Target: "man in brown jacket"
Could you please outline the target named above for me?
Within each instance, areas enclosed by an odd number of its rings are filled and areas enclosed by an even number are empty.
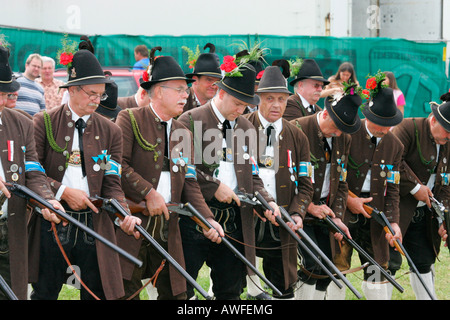
[[[204,48],[210,47],[210,52],[200,54],[194,66],[193,72],[186,74],[186,77],[196,80],[192,84],[188,98],[185,106],[183,112],[193,109],[206,103],[216,95],[218,88],[216,84],[222,77],[222,73],[220,69],[219,57],[215,52],[215,46],[209,43]]]
[[[282,117],[290,93],[286,86],[286,80],[277,64],[266,68],[260,81],[257,91],[260,101],[258,110],[246,116],[257,130],[259,143],[258,155],[259,175],[263,181],[266,189],[275,200],[279,206],[283,206],[297,223],[295,229],[302,227],[302,220],[311,201],[313,192],[311,180],[311,166],[308,139],[302,131]],[[257,217],[256,224],[256,246],[263,249],[257,250],[257,255],[263,259],[263,269],[269,280],[282,292],[283,296],[274,296],[274,298],[285,299],[292,299],[294,295],[293,288],[297,280],[297,249],[296,242],[287,231]],[[249,287],[253,281],[247,281]]]
[[[91,51],[81,49],[74,54],[71,65],[68,70],[69,80],[64,86],[70,94],[69,103],[48,112],[38,113],[34,118],[35,138],[39,159],[46,171],[51,188],[67,212],[111,242],[115,243],[115,216],[101,211],[89,200],[96,195],[107,198],[115,198],[127,209],[125,198],[120,182],[122,151],[121,129],[111,121],[94,111],[105,97],[105,85],[108,81],[97,59]],[[57,226],[58,236],[71,264],[76,265],[82,280],[89,290],[82,287],[80,294],[81,299],[116,299],[124,295],[123,286],[119,262],[119,255],[105,246],[97,244],[96,240],[79,230],[72,224],[61,224]],[[32,236],[33,252],[30,262],[33,268],[29,278],[34,290],[31,299],[57,299],[61,288],[67,278],[67,264],[57,245],[49,223],[36,219],[30,222],[30,231]]]
[[[305,133],[309,140],[313,170],[312,179],[314,191],[312,201],[308,207],[304,222],[304,230],[316,243],[332,262],[334,254],[339,251],[338,245],[333,239],[327,225],[321,221],[326,215],[330,216],[339,227],[350,237],[348,229],[342,221],[346,206],[348,190],[347,179],[347,162],[352,134],[359,130],[361,124],[357,111],[362,102],[361,98],[356,93],[346,95],[334,103],[327,104],[325,109],[316,114],[295,119],[290,122],[296,125]],[[302,254],[303,269],[299,273],[300,280],[297,285],[296,299],[316,299],[323,300],[331,278],[321,279],[311,277],[311,273],[319,273],[323,272],[309,256]],[[342,235],[335,234],[334,239],[342,241]]]
[[[264,188],[264,184],[257,173],[256,130],[248,120],[241,116],[248,104],[259,104],[259,99],[254,93],[256,73],[253,67],[247,64],[238,66],[234,64],[233,69],[229,69],[222,80],[218,82],[219,92],[212,100],[202,106],[186,112],[180,116],[179,121],[194,132],[194,137],[198,179],[204,198],[226,234],[246,245],[233,241],[234,245],[245,254],[246,258],[253,264],[255,263],[255,236],[253,218],[253,207],[241,203],[236,192],[253,193],[258,190],[272,206],[277,214],[281,213],[271,197]],[[199,239],[196,227],[189,219],[182,217],[180,221],[184,249],[186,254],[186,269],[195,278],[205,262],[211,269],[214,297],[219,300],[239,299],[245,279],[245,265],[224,245],[217,246]],[[265,213],[271,221],[275,221],[268,210]],[[228,75],[233,71],[237,73],[236,78]],[[192,289],[188,293],[188,298],[193,297]],[[254,272],[249,270],[250,276]]]
[[[402,123],[394,128],[393,132],[404,145],[403,160],[401,169],[400,196],[400,225],[403,235],[403,244],[417,268],[427,286],[434,295],[434,277],[433,266],[440,250],[440,240],[445,240],[447,236],[435,213],[431,209],[431,196],[440,201],[448,210],[450,195],[449,178],[450,172],[448,163],[450,159],[450,148],[448,142],[450,138],[450,102],[447,101],[441,105],[435,103],[431,104],[432,113],[426,118],[412,118],[404,119]],[[410,275],[411,284],[417,299],[430,299],[422,284],[413,271]],[[401,267],[401,257],[397,251],[391,250],[390,270],[394,273]]]
[[[357,197],[347,196],[347,209],[343,222],[348,226],[353,239],[376,261],[387,270],[389,258],[389,244],[382,226],[365,211],[363,205],[366,204],[384,212],[394,231],[397,239],[402,238],[399,226],[399,200],[400,164],[402,160],[403,145],[390,129],[400,123],[403,118],[402,114],[395,104],[392,89],[380,87],[376,95],[366,102],[362,109],[365,117],[359,130],[352,135],[352,141],[347,166],[348,170],[347,181],[349,190]],[[362,284],[362,290],[367,300],[385,300],[389,299],[388,289],[390,285],[379,271],[373,267],[364,268],[364,278]],[[345,242],[341,245],[342,251],[340,257],[335,260],[340,270],[349,270],[353,248]],[[334,284],[331,284],[327,293],[327,299],[345,299],[345,288],[339,290]],[[361,255],[361,264],[367,262]],[[357,90],[354,86],[346,90]]]
[[[46,179],[45,172],[38,160],[34,138],[34,129],[31,121],[19,111],[5,107],[8,95],[18,91],[20,84],[12,78],[12,73],[8,62],[9,50],[0,45],[0,144],[2,152],[0,154],[0,192],[3,198],[0,202],[0,274],[19,300],[27,300],[28,269],[28,247],[27,224],[29,217],[26,199],[22,198],[11,193],[4,184],[13,182],[27,187],[45,199],[52,203],[55,207],[60,208],[59,203],[55,200]],[[0,300],[8,299],[4,292],[0,289]],[[49,214],[48,209],[45,209],[41,212]]]
[[[184,257],[178,221],[178,214],[168,211],[166,204],[190,202],[216,228],[200,234],[215,242],[219,240],[218,235],[224,236],[220,226],[213,220],[213,216],[205,202],[197,182],[197,176],[193,159],[191,132],[175,119],[182,111],[187,97],[188,83],[194,81],[185,76],[175,59],[169,56],[161,56],[155,59],[152,51],[150,58],[151,72],[149,81],[141,83],[141,87],[149,92],[151,99],[151,106],[134,109],[122,110],[119,114],[116,123],[123,131],[123,165],[122,184],[126,196],[136,203],[145,201],[146,209],[141,213],[136,214],[143,222],[149,232],[168,252],[184,268]],[[141,280],[152,276],[162,263],[162,257],[147,240],[135,239],[118,229],[117,238],[120,245],[144,262],[143,267],[137,267],[127,261],[121,260],[126,293],[126,299],[142,287]],[[158,299],[186,299],[186,282],[182,275],[170,265],[166,265],[158,275],[156,286],[158,293]]]
[[[290,82],[290,85],[294,87],[295,94],[288,98],[286,110],[283,116],[286,120],[290,121],[300,117],[315,114],[323,109],[316,104],[320,98],[321,93],[325,85],[329,84],[328,80],[324,78],[316,61],[312,59],[305,59],[302,64],[296,78]]]

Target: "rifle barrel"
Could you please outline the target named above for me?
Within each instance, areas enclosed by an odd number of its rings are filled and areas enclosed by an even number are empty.
[[[107,246],[131,261],[138,266],[142,266],[142,261],[141,261],[130,254],[85,225],[81,223],[68,214],[61,210],[55,209],[53,205],[49,202],[25,186],[14,183],[5,183],[6,187],[12,192],[17,195],[28,199],[29,202],[38,207],[42,209],[47,208],[58,216],[62,219],[76,226]]]
[[[326,220],[329,225],[343,236],[345,241],[348,243],[371,264],[377,267],[383,275],[396,289],[402,293],[404,292],[404,289],[389,273],[366,252],[363,248],[359,246],[357,242],[352,239],[348,238],[346,234],[333,222],[329,216],[327,216]]]
[[[7,283],[4,278],[0,275],[0,286],[2,290],[7,296],[10,300],[18,300],[18,298],[15,294],[11,288]]]
[[[148,240],[153,247],[186,279],[205,299],[210,300],[212,299],[208,294],[187,272],[155,239],[151,236],[143,226],[139,225],[135,225],[135,229],[147,240]],[[108,199],[103,199],[97,196],[97,198],[102,200],[110,204],[115,210],[114,214],[120,214],[122,219],[126,216],[130,215],[127,211],[126,212],[116,199],[106,200]]]
[[[320,254],[321,257],[344,283],[352,292],[352,293],[361,300],[362,296],[350,282],[334,264],[324,253]],[[307,241],[310,246],[314,248],[317,253],[322,252],[315,242],[305,233],[303,229],[298,229],[297,231],[301,237]],[[267,202],[261,195],[259,192],[255,192],[255,196],[265,208],[274,211]],[[290,215],[288,213],[289,219],[290,217],[290,222],[295,223]]]
[[[246,259],[244,255],[238,250],[224,237],[221,237],[222,241],[236,256],[239,259],[256,274],[257,274],[259,278],[263,280],[277,295],[282,296],[282,293],[267,279],[266,279],[252,263]],[[186,203],[184,206],[188,208],[190,212],[204,224],[208,228],[214,228],[190,203]]]

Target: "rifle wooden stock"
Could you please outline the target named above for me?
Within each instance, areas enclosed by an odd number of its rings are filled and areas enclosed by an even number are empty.
[[[350,282],[335,265],[322,251],[306,233],[302,229],[298,229],[297,231],[301,237],[301,238],[306,240],[310,246],[314,248],[315,250],[320,256],[352,292],[357,298],[361,299],[363,297]],[[267,202],[262,196],[259,192],[255,192],[255,196],[259,201],[264,208],[273,211],[273,210]],[[288,213],[289,218],[282,215],[290,221],[290,222],[295,223]],[[282,219],[278,217],[277,220],[278,223],[282,223]],[[285,226],[292,231],[287,225]],[[302,248],[307,246],[302,246]],[[285,208],[279,207],[283,209]]]
[[[142,265],[142,261],[141,261],[122,249],[93,230],[72,217],[72,216],[61,210],[55,209],[53,205],[49,202],[25,186],[14,183],[4,183],[8,190],[14,194],[23,198],[27,199],[30,205],[42,209],[46,208],[54,213],[62,220],[66,222],[70,223],[74,225],[107,246],[131,261],[132,262],[140,267]]]
[[[381,214],[381,212],[366,204],[362,204],[364,209],[368,214],[372,216],[374,212],[376,214]],[[384,224],[382,224],[383,229],[386,233],[391,235],[394,236],[394,232],[392,228],[389,223],[384,222]],[[395,240],[394,243],[395,248],[403,255],[405,255],[405,254],[400,245],[399,240]],[[354,193],[349,190],[348,191],[348,195],[354,198],[358,197],[354,194]]]
[[[193,287],[207,300],[211,300],[211,298],[208,294],[187,272],[155,239],[151,236],[143,226],[139,225],[135,225],[135,229],[161,254],[161,256],[169,262],[187,281]],[[96,206],[101,203],[101,207],[116,215],[119,219],[123,220],[125,217],[130,215],[121,205],[116,199],[105,199],[97,196]],[[130,200],[127,200],[128,205],[132,207],[136,212],[140,212],[146,209],[145,202],[138,204],[135,203]]]

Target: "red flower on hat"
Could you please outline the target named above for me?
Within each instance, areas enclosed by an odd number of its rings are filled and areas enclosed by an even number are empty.
[[[370,96],[370,91],[365,89],[363,91],[362,89],[362,94],[366,96],[366,98],[369,98]]]
[[[261,71],[257,74],[256,79],[258,79],[258,80],[262,78],[264,71],[263,69],[262,71]]]
[[[366,88],[372,90],[376,88],[377,86],[377,82],[375,77],[372,77],[368,79],[366,83]]]
[[[149,75],[147,70],[145,70],[142,75],[143,79],[143,81],[147,82],[148,80],[149,82]]]
[[[234,70],[237,66],[235,62],[234,63],[235,59],[233,56],[224,56],[224,60],[223,64],[220,67],[220,69],[226,72],[230,72]]]
[[[73,54],[71,53],[65,53],[65,52],[61,54],[60,59],[60,64],[65,66],[71,64],[73,60]]]

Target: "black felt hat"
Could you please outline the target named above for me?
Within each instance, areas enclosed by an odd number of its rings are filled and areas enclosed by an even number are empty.
[[[346,92],[339,98],[333,100],[327,99],[325,105],[326,109],[328,113],[339,130],[345,133],[352,134],[359,130],[361,125],[361,121],[358,114],[359,107],[362,105],[362,99],[355,91],[348,88]]]
[[[259,86],[256,93],[273,92],[282,93],[286,93],[291,94],[287,87],[287,78],[289,78],[290,73],[289,68],[289,64],[287,60],[282,59],[273,61],[272,66],[266,67],[259,83]],[[281,71],[280,66],[282,69]]]
[[[194,82],[195,80],[186,77],[180,66],[174,58],[170,56],[164,56],[154,57],[154,54],[157,50],[161,52],[161,47],[155,47],[151,49],[150,58],[150,64],[146,71],[147,71],[149,76],[148,80],[144,81],[140,84],[141,87],[147,90],[153,85],[160,82],[175,80],[184,80],[188,83]]]
[[[72,86],[79,86],[93,84],[104,84],[109,83],[113,81],[106,77],[98,60],[94,54],[89,50],[83,49],[77,51],[73,56],[72,65],[68,69],[68,82],[59,88],[66,88]]]
[[[366,102],[362,110],[363,115],[370,121],[380,126],[389,127],[394,126],[398,124],[403,120],[403,116],[402,112],[398,109],[394,97],[393,90],[388,87],[381,87],[381,83],[378,84],[379,88],[376,94],[372,96],[370,100]]]
[[[10,53],[8,49],[0,45],[0,92],[4,92],[6,93],[19,91],[20,87],[20,83],[16,81],[12,74],[11,68],[9,64],[9,59]]]
[[[100,102],[100,103],[96,111],[97,112],[110,118],[116,118],[118,114],[121,110],[121,107],[117,105],[118,93],[118,88],[117,84],[113,81],[110,83],[106,84],[105,89],[105,91],[108,96],[106,100]]]
[[[433,114],[438,121],[441,126],[447,131],[450,132],[450,101],[447,101],[440,105],[434,102],[430,103]]]
[[[253,66],[249,64],[244,64],[239,67],[239,70],[242,76],[229,76],[225,75],[221,81],[217,82],[217,86],[231,95],[236,98],[246,103],[253,105],[258,105],[260,101],[259,96],[255,94],[255,86],[256,72]]]
[[[207,43],[203,49],[210,48],[209,53],[203,53],[199,55],[196,62],[192,73],[186,74],[186,77],[191,78],[194,76],[207,76],[219,78],[222,78],[222,73],[220,67],[220,61],[218,56],[215,52],[215,47],[212,43]]]
[[[304,59],[299,71],[295,79],[290,82],[291,87],[292,86],[297,82],[306,79],[310,79],[319,81],[324,82],[324,86],[330,83],[327,79],[324,78],[320,69],[318,65],[315,60],[311,59]]]

